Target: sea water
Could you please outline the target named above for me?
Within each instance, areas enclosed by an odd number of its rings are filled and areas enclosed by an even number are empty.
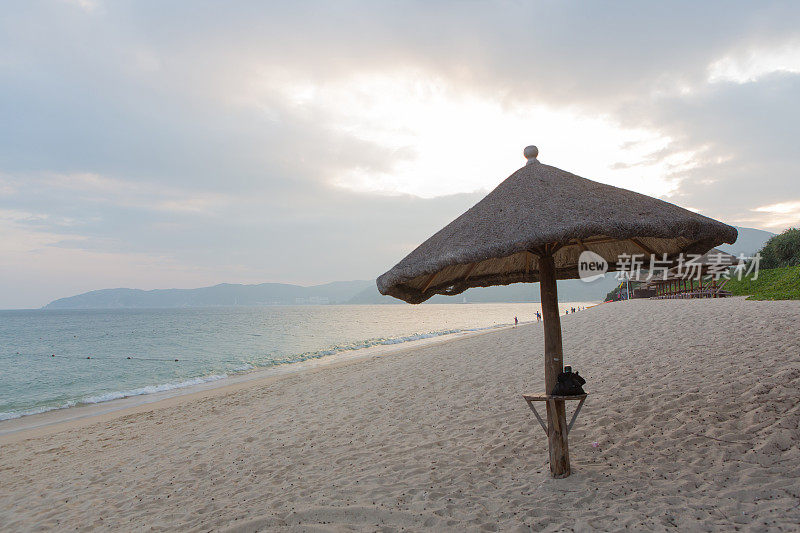
[[[540,304],[518,303],[514,304],[427,304],[418,306],[400,305],[233,307],[229,308],[104,310],[38,310],[0,311],[0,421],[50,410],[191,386],[259,368],[290,364],[381,344],[393,344],[470,330],[498,327],[511,324],[516,316],[523,322],[532,320]],[[563,303],[562,309],[585,304]]]

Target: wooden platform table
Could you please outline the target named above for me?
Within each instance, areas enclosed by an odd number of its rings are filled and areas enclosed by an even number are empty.
[[[544,430],[545,434],[549,436],[547,425],[534,406],[534,402],[546,402],[547,407],[551,412],[555,412],[556,402],[573,401],[579,401],[571,419],[567,426],[567,435],[572,428],[588,394],[569,396],[556,396],[544,394],[523,394],[522,396],[536,417],[541,426]],[[552,420],[557,424],[558,422],[557,417]]]

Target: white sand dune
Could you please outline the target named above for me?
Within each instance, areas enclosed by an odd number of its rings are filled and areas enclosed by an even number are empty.
[[[545,436],[519,394],[541,391],[543,363],[541,326],[533,324],[365,360],[176,399],[44,431],[6,436],[0,443],[0,522],[5,530],[77,529],[250,531],[283,529],[309,531],[438,530],[605,530],[634,529],[725,530],[797,530],[800,519],[800,302],[753,302],[737,299],[696,301],[637,301],[605,305],[563,318],[565,358],[587,378],[590,395],[570,437],[573,476],[560,481],[549,478]]]

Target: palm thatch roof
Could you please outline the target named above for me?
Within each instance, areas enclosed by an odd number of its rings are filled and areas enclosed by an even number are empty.
[[[736,242],[737,230],[730,226],[667,202],[631,191],[595,182],[539,162],[536,158],[538,151],[534,146],[524,150],[529,162],[505,180],[482,200],[427,240],[376,281],[379,291],[411,303],[421,303],[435,294],[457,295],[469,288],[539,281],[538,257],[549,252],[543,247],[553,245],[557,278],[561,279],[578,278],[578,259],[582,251],[591,250],[609,262],[609,271],[614,271],[619,254],[667,254],[671,259],[682,253],[703,253],[720,244]]]

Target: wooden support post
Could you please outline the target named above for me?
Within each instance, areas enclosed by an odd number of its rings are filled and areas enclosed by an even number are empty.
[[[548,253],[539,258],[539,270],[542,312],[544,321],[543,325],[545,350],[545,393],[550,395],[557,382],[557,377],[563,370],[563,361],[562,340],[558,302],[555,265],[553,255]],[[550,465],[551,475],[555,478],[563,478],[570,475],[570,463],[569,458],[565,404],[565,400],[552,400],[547,402],[547,417]]]

